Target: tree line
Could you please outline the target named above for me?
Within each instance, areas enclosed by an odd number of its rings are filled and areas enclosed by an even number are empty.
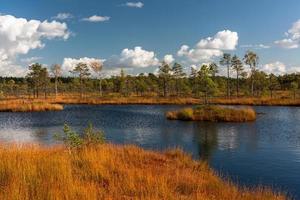
[[[198,98],[203,97],[206,102],[209,97],[236,97],[247,96],[256,97],[269,96],[272,98],[276,96],[276,91],[290,91],[293,98],[297,98],[300,81],[300,73],[295,73],[280,75],[268,74],[258,69],[259,57],[254,51],[248,51],[242,59],[237,56],[226,53],[225,52],[218,63],[214,62],[202,65],[197,69],[192,67],[189,74],[186,73],[183,66],[179,63],[169,64],[163,61],[158,68],[158,74],[151,73],[147,74],[142,73],[136,76],[127,75],[125,71],[121,69],[119,75],[108,77],[103,77],[102,71],[104,66],[100,63],[96,62],[88,63],[78,63],[70,72],[73,76],[66,77],[62,76],[62,70],[61,65],[55,64],[49,69],[38,63],[30,65],[28,74],[24,78],[6,77],[0,77],[0,96],[13,96],[18,97],[24,95],[28,95],[35,98],[46,98],[51,95],[57,96],[61,93],[77,93],[82,99],[87,94],[94,94],[100,97],[105,96],[161,96],[194,97]],[[222,76],[218,75],[219,69],[222,67],[226,69],[226,76]],[[90,75],[94,72],[95,76]]]

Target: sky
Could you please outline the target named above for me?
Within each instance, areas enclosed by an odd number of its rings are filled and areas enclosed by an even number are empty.
[[[275,1],[271,0],[254,0],[250,1],[240,0],[145,0],[138,1],[110,0],[1,0],[0,13],[0,76],[24,76],[27,72],[29,65],[36,62],[49,66],[55,63],[61,64],[65,76],[70,75],[69,71],[79,62],[101,62],[104,66],[103,73],[110,75],[119,73],[121,67],[129,74],[137,74],[143,72],[154,73],[162,60],[171,64],[176,61],[182,64],[188,72],[191,67],[199,67],[202,63],[218,62],[223,53],[227,52],[242,57],[248,49],[255,51],[260,57],[259,68],[269,73],[281,74],[295,72],[300,72],[300,0]]]

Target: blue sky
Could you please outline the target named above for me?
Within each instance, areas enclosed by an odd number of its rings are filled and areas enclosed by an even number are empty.
[[[53,63],[60,63],[68,69],[80,58],[101,59],[106,59],[106,71],[113,71],[120,67],[127,68],[129,73],[137,73],[143,71],[152,72],[157,64],[156,60],[163,60],[165,55],[170,54],[174,59],[187,67],[217,60],[221,52],[228,52],[242,56],[246,50],[251,49],[257,52],[260,57],[261,68],[271,72],[280,73],[296,71],[300,68],[300,51],[298,47],[300,39],[300,23],[296,24],[300,18],[300,0],[279,1],[269,0],[254,0],[250,1],[238,0],[145,0],[138,1],[106,0],[91,0],[87,1],[79,0],[2,0],[0,10],[1,16],[12,16],[16,19],[4,17],[0,22],[0,42],[4,41],[4,47],[0,46],[0,57],[2,49],[2,61],[0,60],[0,75],[22,74],[30,61],[36,61],[49,65]],[[28,20],[38,20],[40,26],[47,19],[47,32],[34,34],[25,37],[34,37],[33,42],[40,42],[42,45],[34,45],[25,50],[14,51],[12,46],[17,44],[28,45],[17,40],[26,34],[27,29],[22,30],[15,41],[6,42],[14,30],[20,30],[22,26],[15,26],[20,18]],[[220,39],[216,34],[225,30],[231,32],[225,32],[228,37],[233,33],[237,33],[238,41],[230,41],[223,45],[212,46],[213,42]],[[196,54],[192,54],[190,50],[196,51],[200,48],[210,55],[214,49],[213,56],[202,56],[200,51]],[[60,13],[68,14],[73,17],[66,19],[58,19],[54,17]],[[1,25],[9,23],[13,24],[10,29],[5,29],[1,38]],[[183,45],[188,45],[189,49],[179,57],[178,52]],[[197,48],[197,43],[202,40],[210,43]],[[230,42],[234,43],[232,48],[228,46]],[[57,28],[60,33],[53,35]],[[90,16],[94,16],[94,20],[88,20]],[[59,24],[51,24],[55,19]],[[128,49],[127,53],[123,53],[124,49]],[[292,29],[288,35],[284,34]],[[66,63],[65,57],[70,59]],[[66,27],[60,26],[65,23]],[[139,68],[138,64],[144,66]],[[134,47],[141,47],[139,50]],[[36,31],[40,31],[40,27]]]

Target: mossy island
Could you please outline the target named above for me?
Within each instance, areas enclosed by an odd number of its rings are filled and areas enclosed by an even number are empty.
[[[242,122],[255,121],[256,119],[256,113],[253,108],[248,107],[246,108],[231,108],[222,106],[212,105],[201,105],[203,106],[198,106],[194,108],[185,108],[181,110],[177,111],[170,111],[166,113],[166,115],[167,119],[172,120],[195,121],[200,121],[223,122]]]

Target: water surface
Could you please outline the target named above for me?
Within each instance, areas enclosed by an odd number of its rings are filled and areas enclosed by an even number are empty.
[[[90,121],[95,127],[103,130],[108,141],[120,144],[136,144],[144,148],[159,150],[175,147],[180,147],[191,154],[194,158],[207,160],[214,169],[231,178],[238,183],[250,186],[261,184],[289,192],[295,199],[300,199],[300,108],[294,107],[255,107],[256,111],[264,114],[259,115],[256,122],[242,123],[220,123],[169,121],[163,116],[166,111],[180,108],[181,106],[137,105],[106,106],[66,105],[64,111],[58,112],[30,113],[0,113],[0,140],[8,142],[37,142],[48,145],[54,143],[53,135],[61,131],[65,121],[75,129],[81,131]]]

